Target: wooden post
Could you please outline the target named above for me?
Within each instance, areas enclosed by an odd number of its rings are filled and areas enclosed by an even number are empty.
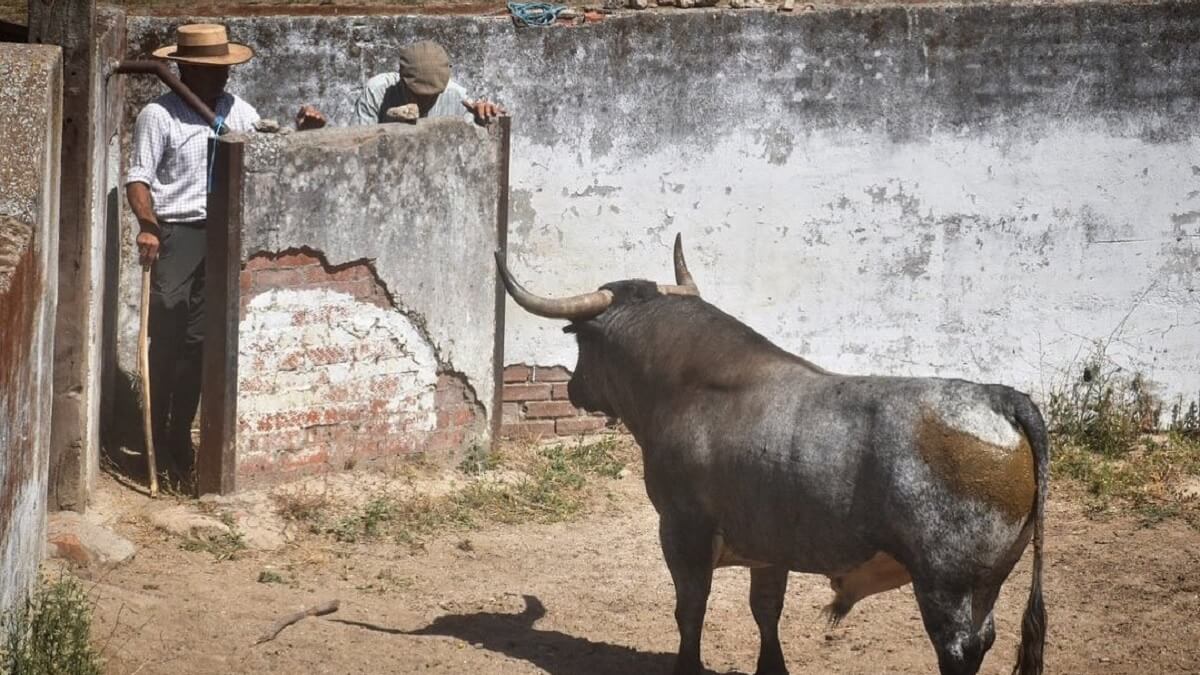
[[[237,370],[242,218],[243,158],[243,141],[218,140],[216,146],[214,164],[214,186],[208,197],[207,244],[205,275],[205,337],[203,349],[203,365],[201,406],[201,438],[196,467],[197,490],[200,495],[211,493],[228,494],[234,491],[236,478]]]
[[[93,247],[103,246],[103,230],[95,222],[94,168],[97,146],[95,123],[99,108],[96,97],[101,76],[94,55],[96,15],[95,0],[30,0],[28,4],[29,42],[61,46],[63,55],[63,76],[58,278],[59,296],[55,323],[52,422],[50,448],[49,509],[85,510],[93,476],[92,466],[98,462],[98,383],[92,371],[98,366],[91,346],[98,343],[96,312],[101,305],[92,286]]]

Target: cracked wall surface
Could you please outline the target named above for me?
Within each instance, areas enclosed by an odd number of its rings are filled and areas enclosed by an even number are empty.
[[[302,254],[251,257],[244,271],[238,354],[238,485],[243,487],[321,469],[342,469],[362,462],[419,451],[437,427],[436,394],[439,368],[432,346],[416,325],[391,307],[364,265],[358,264],[330,272],[315,258]]]
[[[499,140],[495,132],[456,120],[425,121],[413,126],[246,136],[241,208],[243,260],[238,359],[238,486],[298,471],[332,468],[414,452],[453,453],[473,444],[489,445],[497,371],[494,352],[497,320],[493,253],[498,247]]]
[[[234,36],[258,48],[259,58],[236,70],[230,85],[267,115],[289,120],[298,101],[314,102],[338,124],[347,123],[356,91],[369,76],[393,67],[396,47],[415,39],[438,39],[452,55],[455,76],[471,93],[492,95],[513,111],[509,257],[512,270],[531,290],[548,294],[581,292],[622,277],[670,278],[670,239],[682,230],[693,271],[705,297],[783,345],[831,369],[843,372],[958,376],[1010,384],[1042,394],[1101,340],[1118,365],[1142,371],[1166,396],[1200,391],[1199,213],[1200,57],[1192,38],[1200,29],[1200,4],[1176,2],[835,8],[805,13],[695,11],[622,16],[568,30],[515,30],[504,17],[255,17],[227,19]],[[574,367],[575,345],[555,324],[508,307],[507,362]],[[170,36],[177,19],[140,18],[130,30],[131,52],[143,53]]]
[[[50,448],[54,315],[56,299],[62,73],[61,52],[57,47],[0,44],[0,165],[0,317],[4,318],[0,334],[0,614],[16,606],[35,579],[43,552]]]

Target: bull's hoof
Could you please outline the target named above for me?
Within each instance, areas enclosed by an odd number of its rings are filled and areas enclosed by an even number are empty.
[[[701,663],[697,662],[689,663],[682,663],[677,661],[672,671],[672,675],[705,675],[705,670]]]
[[[788,675],[784,656],[781,645],[777,639],[764,639],[761,645],[756,667],[755,675]]]

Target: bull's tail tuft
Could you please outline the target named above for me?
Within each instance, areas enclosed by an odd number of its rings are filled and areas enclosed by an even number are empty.
[[[1014,416],[1025,432],[1033,451],[1036,465],[1036,497],[1033,516],[1034,531],[1033,535],[1034,555],[1030,593],[1022,622],[1022,634],[1012,675],[1041,675],[1043,671],[1043,662],[1046,628],[1046,617],[1042,589],[1044,515],[1049,473],[1049,438],[1044,420],[1039,410],[1027,396],[1018,393],[1014,398]]]

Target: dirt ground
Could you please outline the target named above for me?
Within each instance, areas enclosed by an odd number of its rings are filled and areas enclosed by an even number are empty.
[[[149,500],[106,476],[100,490],[100,509],[108,513],[114,529],[140,546],[134,561],[88,579],[96,604],[93,634],[103,647],[109,674],[305,673],[547,673],[558,675],[668,672],[676,642],[672,586],[656,540],[656,519],[635,465],[632,474],[620,479],[594,478],[596,490],[587,512],[567,523],[490,526],[434,534],[421,550],[385,538],[365,543],[340,543],[325,535],[301,534],[276,552],[244,551],[232,560],[219,560],[209,552],[183,550],[179,539],[155,529],[141,515]],[[1050,628],[1047,673],[1200,673],[1200,533],[1177,520],[1147,528],[1130,519],[1091,520],[1075,502],[1055,497],[1048,510],[1046,593]],[[910,588],[868,598],[837,629],[827,630],[818,612],[831,598],[825,578],[793,574],[780,629],[792,673],[931,673],[936,668]],[[715,673],[752,673],[757,650],[757,632],[747,605],[748,571],[731,567],[717,571],[703,638],[705,664]],[[997,609],[998,638],[982,672],[1009,673],[1029,582],[1028,555],[1006,585]],[[253,647],[254,640],[280,616],[334,597],[341,603],[338,613],[293,625],[273,641]],[[264,569],[277,570],[284,583],[259,583]],[[378,478],[360,472],[342,479],[363,486]]]

